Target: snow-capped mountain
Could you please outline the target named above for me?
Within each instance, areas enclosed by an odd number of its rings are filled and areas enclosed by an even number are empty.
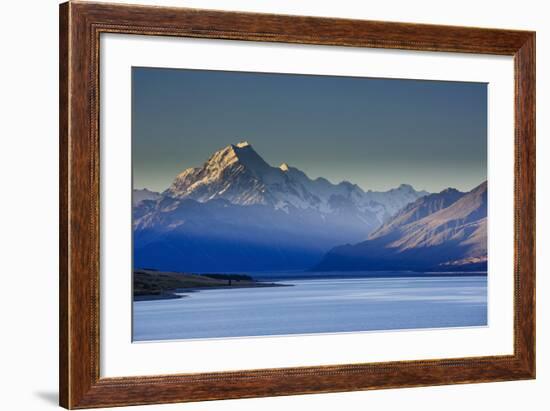
[[[315,269],[322,270],[414,270],[459,271],[463,270],[484,271],[487,267],[487,181],[465,194],[449,188],[443,192],[426,196],[407,206],[381,227],[373,232],[367,240],[354,245],[339,246],[330,251]]]
[[[177,199],[189,198],[203,203],[214,199],[225,199],[233,204],[242,205],[262,204],[288,212],[291,208],[302,209],[313,209],[322,213],[340,212],[343,207],[354,207],[357,213],[365,213],[376,216],[376,221],[369,221],[369,226],[378,226],[405,205],[428,193],[424,191],[416,191],[409,185],[404,184],[394,189],[384,192],[364,191],[358,186],[346,181],[334,185],[325,178],[310,179],[303,171],[284,163],[277,167],[272,167],[256,152],[248,142],[243,141],[237,144],[228,146],[214,153],[202,167],[188,168],[178,175],[170,187],[162,194]]]
[[[360,242],[403,207],[429,193],[416,191],[409,184],[384,192],[364,191],[358,186],[348,182],[334,184],[323,178],[311,179],[302,171],[285,163],[278,167],[270,166],[246,141],[218,150],[200,167],[186,169],[176,177],[171,186],[157,198],[143,200],[134,206],[134,266],[138,268],[148,267],[166,270],[199,272],[281,270],[307,269],[319,262],[326,252],[339,244]]]

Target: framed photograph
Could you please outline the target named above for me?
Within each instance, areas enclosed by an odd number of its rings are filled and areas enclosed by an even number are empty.
[[[60,404],[69,409],[528,379],[535,378],[535,32],[138,6],[71,2],[60,5]]]

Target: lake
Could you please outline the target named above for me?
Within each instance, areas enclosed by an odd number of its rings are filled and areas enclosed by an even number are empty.
[[[345,278],[286,278],[279,283],[291,285],[287,287],[236,288],[230,289],[206,289],[190,293],[182,293],[185,297],[178,299],[139,301],[133,302],[133,341],[202,338],[211,338],[367,331],[449,327],[487,326],[487,276],[449,276],[439,277]]]

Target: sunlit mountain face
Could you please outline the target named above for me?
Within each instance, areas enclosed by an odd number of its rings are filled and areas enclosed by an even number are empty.
[[[277,167],[270,165],[255,151],[250,143],[243,141],[217,150],[200,166],[183,170],[166,190],[160,194],[143,191],[134,192],[134,266],[171,270],[204,272],[208,271],[290,270],[306,270],[320,262],[327,251],[336,246],[364,241],[405,206],[429,194],[405,184],[385,192],[366,191],[351,182],[345,181],[335,184],[324,178],[311,179],[297,167],[284,163]]]

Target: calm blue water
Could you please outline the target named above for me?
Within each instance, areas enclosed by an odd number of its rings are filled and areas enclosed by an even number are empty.
[[[364,331],[447,327],[480,326],[487,325],[487,276],[472,277],[396,278],[346,278],[285,280],[280,282],[294,286],[283,287],[200,290],[180,299],[134,302],[133,332],[135,341],[198,338],[210,338]]]

